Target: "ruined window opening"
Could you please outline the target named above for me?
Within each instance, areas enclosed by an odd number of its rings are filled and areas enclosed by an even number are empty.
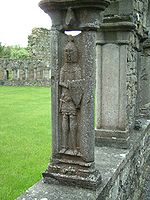
[[[6,79],[9,80],[9,72],[10,71],[6,70]]]
[[[13,79],[13,75],[12,70],[6,70],[6,79],[8,80],[12,80]]]

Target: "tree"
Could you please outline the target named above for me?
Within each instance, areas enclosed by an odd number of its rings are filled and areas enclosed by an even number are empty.
[[[5,58],[10,58],[11,52],[11,48],[9,47],[2,46],[1,42],[0,45],[0,57]]]
[[[30,56],[29,55],[29,54],[26,48],[24,48],[17,46],[15,46],[11,48],[11,53],[10,58],[15,59],[24,59]]]
[[[4,58],[17,59],[24,59],[28,57],[29,57],[29,53],[28,53],[27,49],[19,46],[2,46],[1,42],[0,45],[0,58]]]

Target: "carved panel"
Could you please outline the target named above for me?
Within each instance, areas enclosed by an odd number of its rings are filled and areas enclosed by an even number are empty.
[[[80,112],[80,106],[83,94],[83,81],[81,73],[81,68],[78,62],[78,51],[75,45],[73,38],[71,36],[70,40],[66,46],[64,50],[64,64],[61,69],[60,74],[60,80],[59,84],[61,88],[60,109],[60,111],[62,115],[62,146],[61,153],[66,153],[71,155],[80,153],[79,150],[80,148],[80,144],[78,144],[79,139],[80,135],[79,137],[78,121],[77,119]]]

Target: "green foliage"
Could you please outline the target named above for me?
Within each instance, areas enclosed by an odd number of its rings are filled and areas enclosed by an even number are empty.
[[[3,49],[3,47],[0,41],[0,54],[1,56]]]
[[[8,87],[0,86],[0,117],[1,121],[0,126],[0,150],[1,154],[0,165],[0,200],[13,200],[17,198],[22,193],[39,180],[41,179],[41,173],[44,172],[47,167],[49,161],[51,140],[50,129],[51,131],[50,120],[50,93],[49,88],[18,87]]]
[[[30,56],[29,55],[27,48],[25,48],[18,46],[2,46],[1,42],[0,45],[0,58],[4,58],[15,59],[24,59]]]
[[[11,50],[11,57],[9,58],[16,59],[23,59],[28,57],[29,55],[29,54],[26,48],[22,48],[18,46],[14,46],[16,47],[12,47]]]
[[[11,49],[8,45],[8,47],[2,46],[1,42],[0,44],[0,57],[3,58],[10,58],[11,56]]]

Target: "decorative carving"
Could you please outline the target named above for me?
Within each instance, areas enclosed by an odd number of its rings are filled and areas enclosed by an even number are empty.
[[[75,15],[72,9],[70,8],[68,8],[66,16],[65,22],[67,26],[71,25],[72,26],[76,21]]]
[[[96,54],[95,50],[96,36],[96,32],[102,21],[102,15],[99,13],[109,5],[109,0],[87,0],[82,1],[76,0],[42,0],[39,5],[52,19],[52,31],[53,39],[51,43],[53,50],[51,57],[52,73],[52,122],[53,146],[52,161],[49,165],[47,170],[43,174],[44,182],[49,183],[55,182],[57,183],[83,187],[96,190],[96,189],[101,182],[100,172],[95,169],[94,156],[95,142],[94,119],[94,101],[95,79],[95,68]],[[64,32],[67,31],[76,31],[74,30],[83,31],[78,36],[70,39],[65,47],[67,36]],[[62,64],[62,59],[65,62]]]
[[[62,88],[62,90],[60,102],[60,111],[62,115],[62,146],[61,153],[66,153],[76,155],[79,153],[79,143],[78,145],[79,138],[78,129],[77,118],[77,114],[79,111],[83,93],[83,84],[84,80],[82,78],[81,73],[81,69],[78,63],[78,51],[74,43],[73,37],[70,37],[70,39],[64,50],[64,64],[60,72],[60,82],[59,84]]]

